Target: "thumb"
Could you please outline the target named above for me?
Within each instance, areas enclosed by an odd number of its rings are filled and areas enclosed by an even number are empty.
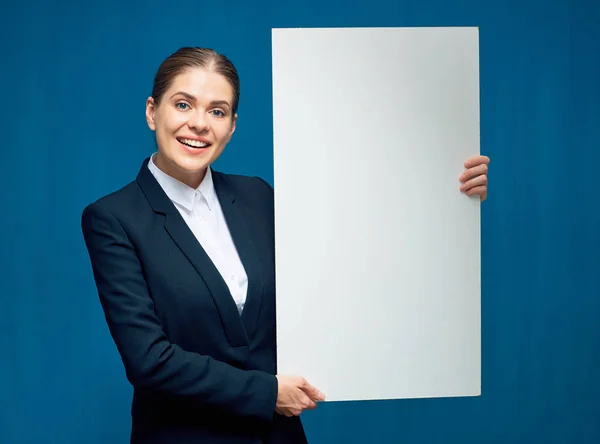
[[[302,387],[303,390],[312,400],[317,401],[321,401],[325,400],[325,395],[321,392],[315,387],[307,383],[306,385]]]

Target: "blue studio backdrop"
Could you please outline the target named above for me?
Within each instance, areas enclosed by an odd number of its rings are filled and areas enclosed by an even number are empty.
[[[80,214],[86,204],[134,179],[143,160],[155,147],[144,118],[144,104],[160,61],[181,46],[209,46],[229,56],[239,68],[242,86],[238,130],[216,167],[227,172],[260,175],[272,183],[271,27],[480,26],[481,98],[481,152],[492,157],[489,200],[482,205],[482,397],[326,404],[303,416],[310,443],[527,443],[600,443],[600,224],[598,166],[600,162],[600,2],[596,0],[372,0],[367,2],[332,0],[262,1],[131,1],[109,0],[102,2],[5,0],[0,4],[1,88],[0,126],[1,130],[0,182],[2,201],[0,265],[0,444],[96,444],[129,442],[131,390],[103,318],[80,229]],[[310,153],[310,128],[306,128],[307,172],[319,153]],[[324,118],[337,111],[314,105]]]

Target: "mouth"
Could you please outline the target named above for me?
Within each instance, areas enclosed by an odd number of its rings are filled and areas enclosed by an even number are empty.
[[[191,139],[179,137],[177,137],[178,142],[186,146],[187,147],[195,149],[201,149],[209,147],[211,145],[209,142],[202,140]]]

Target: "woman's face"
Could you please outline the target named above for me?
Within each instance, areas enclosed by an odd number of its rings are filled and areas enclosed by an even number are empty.
[[[237,115],[232,115],[233,90],[225,77],[220,74],[200,68],[189,68],[174,78],[157,105],[151,96],[146,102],[146,119],[151,130],[155,131],[158,148],[158,153],[155,159],[156,165],[166,173],[194,188],[198,186],[203,178],[207,167],[219,157],[234,132]]]

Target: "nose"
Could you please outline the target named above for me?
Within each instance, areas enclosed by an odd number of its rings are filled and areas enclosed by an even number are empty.
[[[190,128],[198,132],[204,131],[208,129],[208,123],[206,114],[203,110],[199,109],[191,114],[188,124]]]

